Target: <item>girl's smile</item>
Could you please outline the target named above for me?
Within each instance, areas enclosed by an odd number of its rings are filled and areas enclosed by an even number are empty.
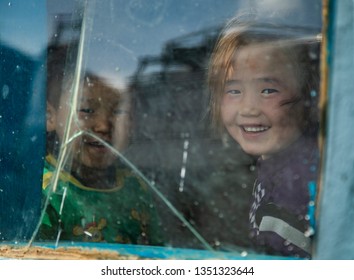
[[[240,126],[244,131],[245,133],[249,133],[253,134],[262,132],[267,131],[270,127],[259,125],[242,125]]]

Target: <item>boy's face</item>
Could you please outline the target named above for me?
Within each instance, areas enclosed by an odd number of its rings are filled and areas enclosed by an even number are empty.
[[[92,85],[85,86],[82,94],[82,98],[79,102],[77,113],[77,122],[74,121],[73,128],[70,134],[71,136],[75,133],[81,130],[90,132],[106,142],[120,152],[126,148],[129,142],[131,126],[130,105],[129,100],[124,100],[122,94],[112,90],[106,90],[106,88],[92,83]],[[104,145],[88,134],[84,133],[73,141],[71,145],[72,149],[74,169],[83,166],[98,169],[105,169],[113,164],[117,157]],[[58,110],[55,111],[55,129],[61,143],[63,143],[64,132],[67,119],[70,113],[69,94],[63,94],[60,103]]]
[[[298,80],[292,64],[283,52],[272,46],[259,44],[240,48],[237,52],[232,69],[230,69],[221,103],[221,112],[222,120],[228,132],[240,145],[246,153],[266,158],[284,149],[297,139],[301,134],[301,124],[303,120],[303,102],[299,91],[302,82]]]

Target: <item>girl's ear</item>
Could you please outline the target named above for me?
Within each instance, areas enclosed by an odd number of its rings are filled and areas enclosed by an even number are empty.
[[[56,129],[56,111],[54,107],[48,102],[47,101],[46,118],[46,128],[47,132],[55,131]]]

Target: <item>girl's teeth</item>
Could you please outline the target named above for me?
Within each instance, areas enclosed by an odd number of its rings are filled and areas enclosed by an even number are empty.
[[[269,127],[244,127],[244,130],[247,132],[261,132],[265,131],[269,129]]]

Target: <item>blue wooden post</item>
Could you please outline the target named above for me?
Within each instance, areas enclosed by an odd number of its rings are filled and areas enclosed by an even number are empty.
[[[45,91],[43,85],[45,81],[45,58],[34,57],[14,46],[4,37],[4,33],[8,34],[2,28],[7,28],[15,34],[23,25],[40,21],[42,26],[46,26],[46,13],[40,13],[45,10],[45,1],[29,1],[36,13],[32,13],[31,18],[25,18],[27,6],[21,4],[13,6],[1,6],[0,37],[0,63],[0,241],[19,241],[29,239],[39,219],[41,202],[41,184],[43,168],[43,158],[45,150]],[[33,28],[34,38],[38,38],[40,32],[45,31]],[[11,9],[16,9],[20,17],[11,17]]]
[[[329,50],[329,79],[327,132],[323,175],[323,184],[319,207],[318,238],[316,244],[315,259],[354,259],[354,128],[353,124],[354,118],[354,84],[353,80],[354,74],[354,0],[331,0],[329,10]]]

